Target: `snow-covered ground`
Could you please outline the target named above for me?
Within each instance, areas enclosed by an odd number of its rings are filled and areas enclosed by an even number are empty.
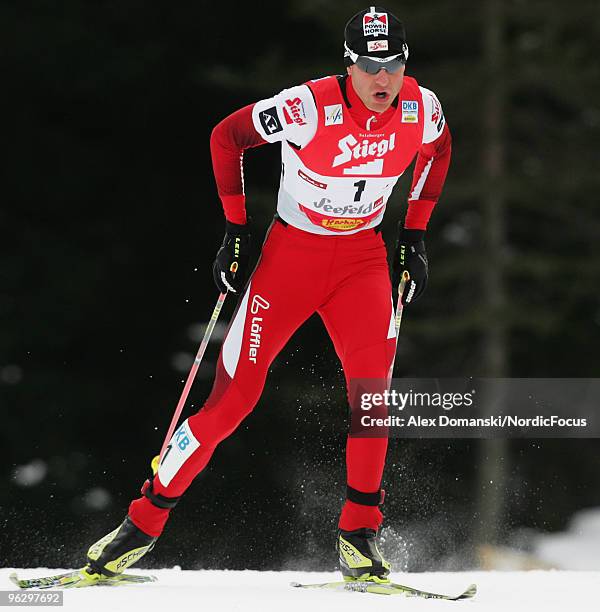
[[[291,588],[289,582],[319,582],[339,579],[339,574],[310,572],[208,571],[163,570],[137,571],[137,573],[152,573],[159,578],[158,582],[143,585],[76,589],[64,591],[64,610],[82,612],[130,612],[134,610],[182,610],[219,612],[240,611],[291,612],[353,610],[399,610],[403,612],[449,610],[508,612],[540,610],[544,612],[598,612],[599,606],[600,572],[548,571],[514,572],[473,572],[398,574],[392,576],[395,581],[431,591],[459,593],[472,582],[477,583],[479,591],[474,599],[455,602],[355,593],[303,590]],[[62,569],[17,569],[20,577],[32,577],[61,573]],[[0,590],[11,590],[15,588],[8,578],[11,568],[0,569]]]

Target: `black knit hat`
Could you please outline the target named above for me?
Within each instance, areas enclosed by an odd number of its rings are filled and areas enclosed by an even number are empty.
[[[346,50],[345,56],[348,62],[350,55],[349,51],[360,56],[381,58],[401,54],[405,62],[408,57],[408,49],[404,27],[397,17],[382,7],[372,6],[357,13],[347,22],[344,33]]]

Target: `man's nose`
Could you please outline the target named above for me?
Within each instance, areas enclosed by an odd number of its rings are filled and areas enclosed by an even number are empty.
[[[383,86],[388,84],[389,80],[389,75],[387,71],[383,68],[381,68],[378,72],[375,79],[376,83]]]

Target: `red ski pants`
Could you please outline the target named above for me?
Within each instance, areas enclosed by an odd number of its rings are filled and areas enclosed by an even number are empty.
[[[297,328],[316,311],[321,316],[341,361],[347,384],[351,379],[364,378],[386,380],[395,349],[395,337],[391,291],[385,246],[380,234],[370,229],[351,235],[313,235],[276,220],[271,227],[262,249],[261,257],[235,313],[225,338],[219,358],[214,386],[204,406],[179,427],[153,481],[153,493],[171,498],[181,496],[195,477],[208,463],[217,445],[234,431],[259,400],[270,365]],[[346,447],[347,484],[360,492],[375,493],[380,487],[387,448],[387,437],[364,438],[348,436]],[[129,515],[137,526],[150,535],[160,536],[170,510],[156,507],[145,496],[130,503]],[[378,506],[364,505],[346,500],[338,524],[344,531],[367,527],[378,529],[383,517]]]

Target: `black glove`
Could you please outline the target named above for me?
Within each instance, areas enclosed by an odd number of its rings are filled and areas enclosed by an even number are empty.
[[[392,267],[392,288],[394,297],[397,296],[398,287],[404,270],[408,271],[410,279],[406,284],[402,297],[402,304],[408,304],[417,300],[426,288],[428,277],[428,264],[424,241],[425,230],[406,229],[400,226]]]
[[[248,271],[248,267],[250,240],[250,233],[249,224],[241,225],[226,221],[226,233],[221,247],[217,253],[213,266],[213,274],[216,285],[223,294],[229,290],[237,294],[243,289]]]

